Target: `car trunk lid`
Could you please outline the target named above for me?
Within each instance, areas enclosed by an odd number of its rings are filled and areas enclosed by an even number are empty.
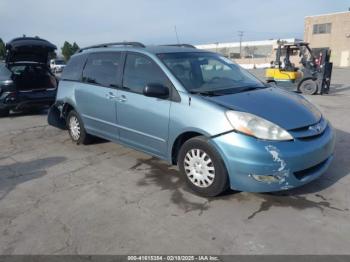
[[[58,48],[48,41],[37,37],[23,37],[21,38],[17,38],[12,40],[6,44],[6,48],[7,52],[6,57],[6,62],[9,63],[21,62],[25,61],[30,62],[35,62],[48,64],[49,54]]]

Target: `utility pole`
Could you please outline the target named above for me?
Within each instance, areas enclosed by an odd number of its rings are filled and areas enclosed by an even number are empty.
[[[244,31],[238,31],[238,35],[240,40],[240,58],[242,58],[242,40],[244,33]]]

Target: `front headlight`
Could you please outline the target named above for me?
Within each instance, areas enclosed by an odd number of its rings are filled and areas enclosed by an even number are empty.
[[[276,140],[281,141],[292,140],[293,138],[288,132],[277,125],[255,115],[243,112],[233,111],[227,111],[226,115],[229,121],[235,130],[248,135],[253,136],[260,139],[269,140]]]

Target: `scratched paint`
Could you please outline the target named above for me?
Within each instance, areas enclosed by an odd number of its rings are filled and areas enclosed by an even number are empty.
[[[264,148],[272,155],[273,161],[277,162],[281,165],[280,166],[278,170],[279,171],[283,171],[285,169],[286,165],[285,161],[284,160],[280,158],[279,153],[279,151],[275,146],[269,145]]]
[[[279,164],[279,168],[276,170],[274,171],[276,172],[274,175],[279,178],[279,184],[281,184],[281,189],[287,189],[293,187],[291,186],[290,186],[287,180],[287,179],[289,176],[289,169],[286,168],[287,166],[286,162],[280,157],[280,152],[275,146],[269,145],[264,148],[268,151],[267,152],[272,156],[273,161]]]

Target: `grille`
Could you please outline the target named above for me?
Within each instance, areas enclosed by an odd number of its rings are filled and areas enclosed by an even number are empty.
[[[290,130],[287,131],[291,133],[291,135],[297,139],[304,140],[311,140],[316,138],[322,135],[328,127],[328,122],[324,119],[322,118],[319,122],[313,125]],[[317,129],[315,128],[317,125]]]
[[[304,179],[304,178],[314,174],[314,173],[318,171],[325,165],[328,160],[329,159],[327,159],[322,162],[314,166],[300,171],[294,172],[294,176],[298,179],[300,180]]]

